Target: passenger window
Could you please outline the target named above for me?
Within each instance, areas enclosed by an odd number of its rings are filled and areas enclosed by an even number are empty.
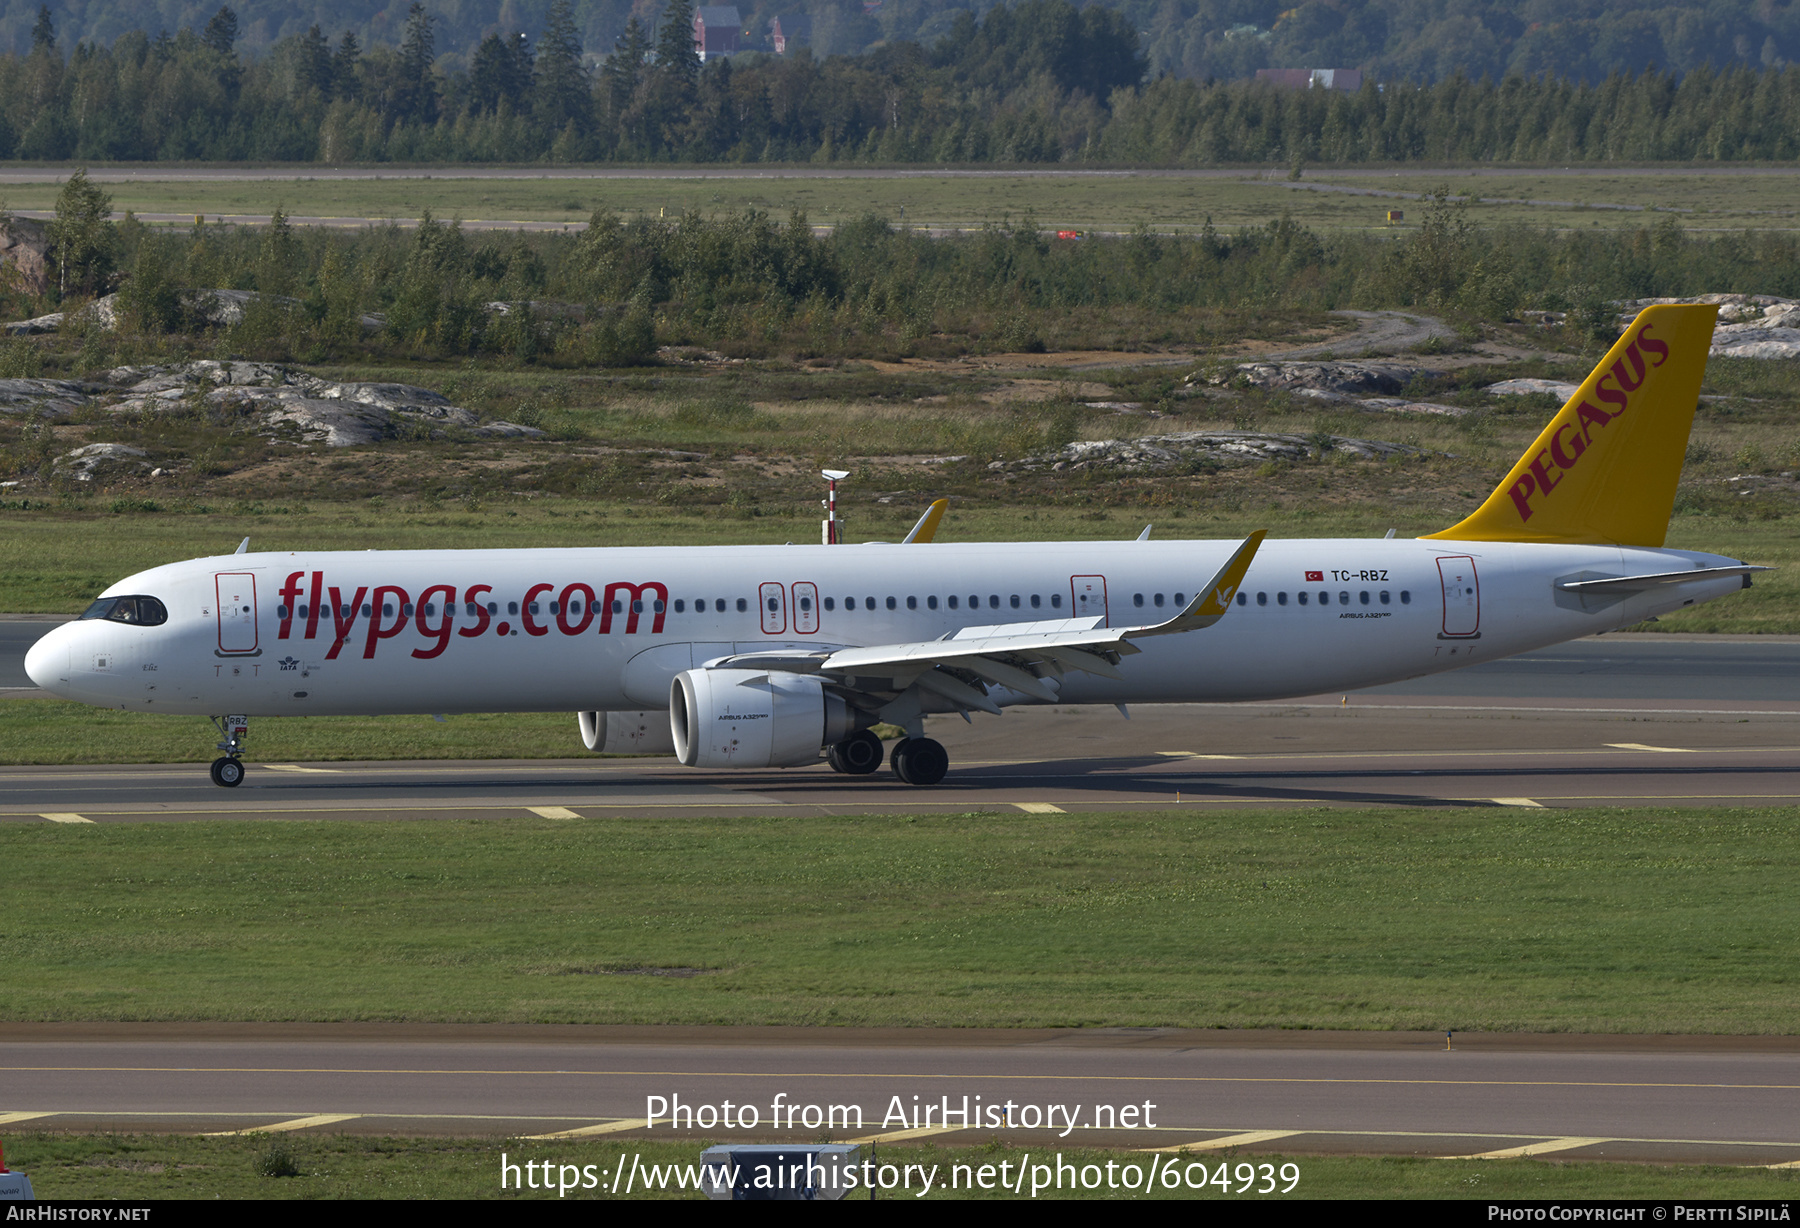
[[[1033,609],[1037,609],[1041,607],[1041,595],[1037,594],[1030,595],[1030,604]]]
[[[748,603],[746,598],[741,597],[736,600],[736,607],[738,612],[747,612]]]
[[[956,595],[950,595],[947,600],[949,609],[954,610],[959,608],[958,604],[959,600]]]
[[[1297,600],[1299,605],[1306,606],[1309,602],[1309,595],[1304,591],[1297,592]]]
[[[1379,593],[1379,600],[1381,604],[1385,606],[1390,604],[1390,593],[1384,590]]]
[[[812,599],[807,596],[802,596],[799,601],[800,609],[804,612],[811,612],[812,608]]]
[[[823,599],[823,606],[825,610],[829,612],[835,610],[836,600],[830,596]]]
[[[1338,598],[1340,605],[1347,606],[1350,601],[1350,594],[1346,591],[1340,591]]]
[[[1256,601],[1259,606],[1266,606],[1268,603],[1268,598],[1266,592],[1259,591],[1256,596]]]
[[[1371,601],[1370,594],[1366,589],[1359,592],[1359,600],[1360,604],[1365,606],[1369,605]]]
[[[383,603],[382,608],[382,617],[391,617],[393,614],[393,607],[392,603]]]
[[[1060,593],[1053,593],[1050,599],[1052,607],[1060,610],[1062,602]]]
[[[1242,607],[1248,605],[1248,598],[1246,594],[1240,590],[1236,595],[1236,601],[1238,605]]]
[[[897,608],[897,600],[893,595],[886,598],[885,604],[887,609],[894,610]]]
[[[519,612],[518,602],[508,602],[508,611],[510,615],[517,615]]]
[[[1153,603],[1156,607],[1160,608],[1164,606],[1164,595],[1161,593],[1156,593],[1153,598]]]
[[[1133,595],[1133,603],[1135,607],[1143,607],[1145,604],[1145,599],[1143,593],[1137,593]]]
[[[916,610],[918,607],[918,601],[916,596],[908,596],[906,600],[906,605],[909,610]]]
[[[1000,608],[1000,599],[997,593],[989,596],[989,609],[996,609]]]
[[[1285,607],[1288,603],[1288,595],[1285,591],[1277,592],[1277,604]]]
[[[1402,590],[1400,593],[1401,604],[1405,605],[1411,602],[1410,591],[1406,590]]]
[[[931,610],[936,610],[939,606],[937,595],[931,595],[926,598],[927,608]]]
[[[1013,594],[1010,598],[1010,608],[1017,609],[1021,608],[1021,599],[1019,595]]]
[[[685,612],[685,599],[677,599],[674,604],[674,612],[679,613]]]

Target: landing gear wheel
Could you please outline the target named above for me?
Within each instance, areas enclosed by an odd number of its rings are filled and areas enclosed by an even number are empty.
[[[211,778],[214,784],[223,787],[235,787],[242,783],[246,770],[239,759],[228,757],[221,757],[213,762],[210,770]]]
[[[884,754],[884,748],[879,738],[872,731],[864,730],[832,746],[828,753],[828,761],[834,769],[845,774],[862,775],[876,771],[881,764]]]
[[[917,786],[932,786],[941,782],[948,770],[948,755],[943,746],[930,738],[905,739],[894,748],[890,756],[890,763],[895,773],[903,782]]]

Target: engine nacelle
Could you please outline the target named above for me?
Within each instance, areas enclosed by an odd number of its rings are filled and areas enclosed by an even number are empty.
[[[661,711],[608,711],[604,712],[578,712],[578,719],[582,741],[589,751],[622,754],[671,754],[674,748],[667,714]]]
[[[826,688],[819,677],[772,671],[739,669],[693,669],[676,674],[671,685],[670,723],[676,757],[685,765],[707,767],[797,766],[817,762],[825,745],[836,743],[875,721]]]

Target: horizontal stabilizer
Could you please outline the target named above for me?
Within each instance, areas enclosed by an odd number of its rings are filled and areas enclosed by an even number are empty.
[[[1633,576],[1595,578],[1562,582],[1555,585],[1559,590],[1571,592],[1642,590],[1665,585],[1749,575],[1771,569],[1765,566],[1739,565],[1725,567],[1703,568],[1672,572],[1652,573]]]

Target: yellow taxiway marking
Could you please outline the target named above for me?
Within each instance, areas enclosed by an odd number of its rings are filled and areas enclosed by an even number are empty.
[[[1695,753],[1689,748],[1680,748],[1657,746],[1635,743],[1605,744],[1615,749],[1663,753]]]
[[[1255,1144],[1288,1137],[1305,1132],[1293,1130],[1259,1130],[1238,1133],[1210,1139],[1164,1147],[1138,1149],[1144,1152],[1166,1152],[1175,1153],[1206,1150],[1216,1150],[1239,1146]]]
[[[1174,758],[1212,760],[1235,760],[1247,758],[1249,756],[1228,754],[1213,754],[1184,751],[1160,751],[1156,753],[1160,756]],[[1268,756],[1272,757],[1288,757],[1286,756]]]
[[[341,774],[344,769],[326,769],[288,764],[282,764],[264,763],[257,766],[271,770],[301,773],[336,774]]]
[[[1791,1169],[1800,1168],[1800,1160],[1795,1160],[1764,1166],[1770,1169]]]
[[[1532,808],[1544,808],[1542,803],[1527,797],[1495,797],[1488,800],[1498,805],[1506,806]]]
[[[14,1111],[12,1112],[0,1112],[0,1124],[8,1124],[56,1115],[54,1112],[26,1111]]]
[[[1617,1141],[1609,1138],[1577,1137],[1564,1137],[1531,1144],[1464,1156],[1444,1158],[1461,1159],[1501,1159],[1525,1157],[1564,1151],[1601,1143]]]
[[[963,1125],[953,1127],[945,1126],[908,1129],[876,1134],[844,1141],[851,1144],[887,1142],[895,1142],[952,1133],[971,1128]]]
[[[576,812],[565,807],[557,806],[543,806],[539,807],[526,807],[529,812],[542,818],[560,820],[578,819],[584,817]]]
[[[532,1140],[551,1140],[581,1138],[620,1132],[628,1130],[649,1128],[647,1119],[621,1119],[614,1121],[601,1123],[549,1133],[525,1137]]]
[[[1018,802],[1012,804],[1022,812],[1034,814],[1056,814],[1067,813],[1062,807],[1046,802]]]
[[[333,1124],[358,1118],[364,1114],[350,1113],[328,1113],[302,1117],[260,1126],[251,1127],[238,1131],[218,1132],[208,1136],[222,1137],[263,1133],[286,1132]]]
[[[54,823],[71,824],[90,824],[94,821],[78,813],[66,812],[47,812],[39,815],[43,818]]]

